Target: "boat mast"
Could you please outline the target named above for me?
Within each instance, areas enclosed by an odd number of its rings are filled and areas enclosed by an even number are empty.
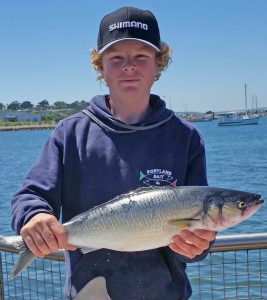
[[[248,114],[247,107],[247,86],[245,82],[245,102],[246,116]]]

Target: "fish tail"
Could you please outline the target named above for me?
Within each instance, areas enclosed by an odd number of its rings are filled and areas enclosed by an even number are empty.
[[[28,266],[35,257],[34,255],[27,246],[24,242],[21,236],[12,236],[6,237],[0,236],[0,244],[2,243],[6,245],[10,246],[14,249],[19,250],[19,257],[10,274],[9,275],[8,280],[13,280],[22,270]]]

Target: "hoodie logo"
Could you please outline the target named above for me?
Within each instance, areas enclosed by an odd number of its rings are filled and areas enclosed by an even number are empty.
[[[176,186],[177,182],[177,179],[174,179],[172,175],[172,172],[164,169],[150,169],[145,172],[140,171],[140,173],[139,180],[143,182],[145,185],[149,185],[164,186],[169,185]]]

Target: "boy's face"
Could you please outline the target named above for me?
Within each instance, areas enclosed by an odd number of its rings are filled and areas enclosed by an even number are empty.
[[[110,90],[111,95],[129,96],[148,95],[155,79],[155,77],[158,73],[158,69],[156,63],[156,51],[151,47],[139,41],[131,40],[125,40],[115,44],[102,53],[102,61],[103,69],[102,73],[105,81]]]

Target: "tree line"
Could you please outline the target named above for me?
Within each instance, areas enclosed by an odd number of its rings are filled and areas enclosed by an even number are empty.
[[[17,101],[14,101],[9,104],[5,105],[4,104],[0,102],[0,110],[12,110],[16,111],[21,110],[37,110],[41,111],[53,109],[66,109],[79,110],[84,108],[88,106],[88,102],[84,100],[80,101],[76,101],[72,103],[69,104],[63,101],[56,101],[54,104],[50,105],[48,100],[42,100],[36,105],[33,104],[29,101],[25,101],[21,102]]]

